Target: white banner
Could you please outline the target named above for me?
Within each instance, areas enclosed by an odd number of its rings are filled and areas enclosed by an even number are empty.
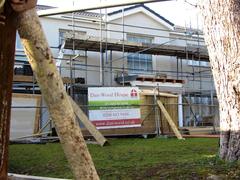
[[[135,87],[118,87],[110,88],[112,87],[104,88],[106,87],[100,88],[89,88],[88,91],[89,116],[89,118],[95,126],[99,129],[119,128],[136,127],[141,127],[141,119],[140,106],[139,108],[140,102],[139,89]]]

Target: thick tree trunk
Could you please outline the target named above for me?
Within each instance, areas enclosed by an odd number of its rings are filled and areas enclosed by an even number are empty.
[[[220,141],[220,157],[225,160],[232,161],[240,159],[240,0],[201,0],[200,7],[204,22],[204,26],[205,40],[208,47],[214,80],[219,102],[220,110],[220,128],[221,132]]]
[[[9,137],[10,121],[11,103],[12,91],[13,69],[15,57],[15,46],[16,32],[16,28],[14,25],[13,13],[8,5],[6,6],[4,15],[6,16],[5,26],[0,25],[0,158],[0,179],[7,179],[8,161],[8,151]]]
[[[63,148],[72,170],[76,179],[99,179],[90,155],[82,135],[80,128],[75,120],[75,115],[67,94],[66,94],[61,77],[57,69],[50,49],[47,42],[44,34],[37,14],[35,9],[32,9],[20,14],[18,21],[19,23],[19,33],[23,43],[26,55],[27,55],[32,68],[41,89],[42,95],[47,104],[50,114],[54,122]]]

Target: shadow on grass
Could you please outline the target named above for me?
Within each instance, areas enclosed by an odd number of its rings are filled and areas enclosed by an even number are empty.
[[[193,160],[188,162],[182,163],[181,162],[175,163],[164,163],[142,169],[137,170],[132,179],[206,179],[214,175],[214,176],[219,178],[222,179],[240,179],[240,164],[239,162],[235,162],[227,163],[219,159],[217,155],[203,155],[202,157],[197,160]]]

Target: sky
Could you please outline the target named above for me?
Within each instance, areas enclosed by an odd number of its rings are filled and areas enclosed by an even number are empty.
[[[197,5],[197,0],[173,0],[171,1],[152,3],[145,4],[149,7],[158,13],[172,22],[176,25],[187,27],[198,28],[202,29],[201,28],[201,17],[199,14],[198,9],[193,5]],[[58,7],[69,7],[73,6],[90,5],[93,3],[106,2],[112,2],[121,1],[119,0],[38,0],[38,4],[44,5],[48,5]],[[109,9],[106,11],[110,12],[117,9],[121,9],[123,7],[119,7],[117,8],[113,9]]]

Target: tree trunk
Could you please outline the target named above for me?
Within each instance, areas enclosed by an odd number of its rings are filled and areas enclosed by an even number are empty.
[[[16,32],[16,28],[14,25],[13,13],[8,5],[6,6],[4,14],[6,18],[5,26],[0,25],[0,158],[1,156],[0,163],[0,179],[7,179],[8,161],[8,149],[9,139],[10,119],[11,105],[12,89],[13,73],[13,69],[15,57],[15,46]]]
[[[220,157],[225,160],[232,161],[240,159],[240,75],[240,5],[240,0],[201,0],[200,7],[204,22],[204,26],[205,40],[208,48],[213,75],[220,108],[220,128],[221,132],[220,137]]]
[[[90,155],[82,135],[80,128],[75,120],[75,115],[72,108],[71,103],[65,90],[62,80],[58,71],[57,70],[53,56],[49,47],[41,26],[38,16],[35,9],[32,9],[20,14],[18,21],[19,25],[19,33],[23,43],[25,51],[42,92],[42,95],[49,109],[50,115],[54,122],[64,151],[74,175],[76,179],[99,179]]]

